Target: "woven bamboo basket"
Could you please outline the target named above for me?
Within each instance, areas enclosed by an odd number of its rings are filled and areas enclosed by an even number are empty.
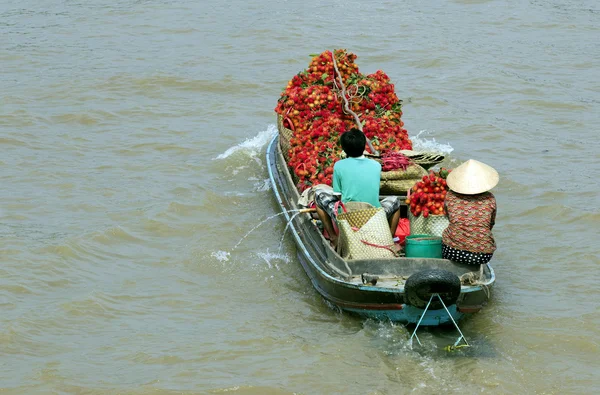
[[[422,215],[415,217],[409,210],[409,214],[410,228],[411,234],[423,234],[441,237],[444,230],[448,227],[449,223],[449,218],[445,215],[430,215],[426,218]]]
[[[423,176],[428,174],[426,169],[420,165],[414,164],[407,167],[406,171],[398,170],[383,172],[381,173],[380,190],[380,194],[385,195],[402,195],[406,194],[408,190],[414,186],[414,184],[421,180]]]
[[[445,156],[440,154],[427,152],[421,152],[409,150],[400,150],[399,152],[411,159],[412,162],[417,164],[421,166],[427,170],[437,164],[441,163],[445,158]]]
[[[291,148],[290,143],[291,138],[294,136],[294,132],[283,125],[283,118],[279,113],[277,116],[277,123],[279,134],[280,139],[279,140],[283,155],[287,163],[289,163],[289,149]]]

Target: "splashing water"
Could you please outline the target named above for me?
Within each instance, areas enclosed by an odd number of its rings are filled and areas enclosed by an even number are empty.
[[[283,245],[283,240],[284,242],[285,235],[290,225],[296,216],[297,216],[302,213],[301,212],[297,212],[293,214],[289,221],[288,221],[281,237],[278,249],[278,254],[281,254],[281,250]]]
[[[287,213],[293,213],[291,212],[297,213],[294,215],[296,215],[301,211],[298,209],[293,209],[295,210],[291,210],[283,211],[281,212],[270,216],[265,219],[248,231],[236,244],[232,249],[231,252],[233,252],[243,241],[245,239],[254,231],[262,225],[268,221],[272,219]]]
[[[229,253],[225,251],[218,251],[211,253],[211,256],[215,258],[219,261],[221,262],[228,261],[230,253]]]
[[[424,137],[426,136],[420,137],[424,134],[426,135],[431,133],[426,130],[421,130],[416,136],[411,138],[413,145],[413,150],[416,151],[431,152],[438,153],[446,155],[450,154],[454,149],[451,145],[437,142],[434,138],[428,139]]]
[[[265,179],[265,180],[258,182],[257,181],[254,185],[256,189],[256,191],[261,192],[263,192],[271,190],[271,186],[270,181],[269,179]]]
[[[276,125],[273,124],[268,126],[267,130],[261,132],[253,138],[247,139],[243,142],[235,146],[228,149],[223,153],[212,160],[218,160],[225,159],[239,152],[246,154],[252,158],[256,158],[260,154],[263,147],[272,139],[274,135],[278,133]]]
[[[265,252],[261,252],[257,254],[257,255],[265,261],[268,266],[269,269],[272,269],[274,267],[278,270],[279,270],[279,266],[278,266],[277,262],[272,262],[273,260],[277,260],[277,259],[281,260],[286,263],[289,263],[289,258],[287,255],[283,255],[279,253],[270,253],[268,248]]]

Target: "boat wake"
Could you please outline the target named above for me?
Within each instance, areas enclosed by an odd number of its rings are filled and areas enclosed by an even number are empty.
[[[417,135],[410,138],[413,144],[413,151],[438,153],[443,155],[447,155],[451,153],[454,149],[450,144],[438,143],[434,137],[426,138],[426,136],[432,133],[426,130],[421,130]]]
[[[265,147],[278,132],[276,124],[269,124],[266,130],[259,132],[256,136],[249,138],[238,144],[228,149],[224,152],[212,160],[220,160],[228,158],[234,155],[245,155],[253,158],[259,156]],[[455,150],[450,144],[438,142],[432,135],[432,132],[425,130],[421,130],[414,136],[410,136],[413,146],[413,151],[422,151],[442,154],[447,155]]]
[[[223,153],[212,160],[220,160],[228,158],[231,156],[240,154],[248,156],[252,158],[258,157],[262,152],[265,147],[277,132],[278,134],[276,125],[272,124],[267,126],[267,130],[259,132],[257,135],[242,142],[228,149]]]

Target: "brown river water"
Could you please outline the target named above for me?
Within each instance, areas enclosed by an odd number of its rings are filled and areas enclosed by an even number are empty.
[[[600,3],[596,0],[313,1],[119,0],[1,0],[0,9],[0,390],[2,394],[379,394],[493,393],[554,394],[600,393],[600,349],[600,185]],[[359,319],[333,311],[315,292],[299,264],[290,235],[278,249],[285,224],[279,217],[264,223],[232,250],[245,233],[279,211],[270,189],[264,157],[266,145],[275,132],[274,105],[288,79],[308,65],[310,54],[343,47],[357,54],[361,72],[385,70],[405,103],[403,120],[415,144],[447,152],[449,167],[473,157],[496,167],[502,178],[495,191],[499,207],[495,234],[499,248],[492,261],[498,278],[491,303],[480,313],[460,323],[473,347],[449,353],[442,349],[457,338],[453,328],[421,331],[422,347],[408,347],[409,330],[400,325]]]

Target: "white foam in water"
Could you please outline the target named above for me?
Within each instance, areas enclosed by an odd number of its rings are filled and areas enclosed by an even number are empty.
[[[287,255],[283,254],[275,253],[271,253],[267,248],[266,252],[261,252],[257,254],[260,258],[262,258],[267,264],[269,268],[273,268],[274,266],[279,271],[279,267],[276,262],[274,264],[273,261],[276,260],[281,260],[286,263],[289,263],[289,258]]]
[[[415,137],[410,137],[413,144],[413,150],[419,152],[431,152],[446,155],[450,154],[454,150],[452,146],[448,144],[439,143],[433,137],[430,139],[425,138],[425,136],[421,137],[424,133],[426,135],[431,133],[425,130],[421,130]]]
[[[268,126],[267,130],[260,132],[254,137],[246,140],[228,149],[223,153],[213,159],[225,159],[236,153],[243,153],[255,159],[261,153],[261,149],[271,140],[274,135],[278,133],[276,125],[273,124]]]
[[[211,253],[211,256],[217,259],[218,261],[223,262],[228,261],[230,253],[229,253],[225,251],[217,251]]]
[[[265,179],[257,182],[253,185],[255,186],[257,191],[262,192],[264,192],[270,190],[271,188],[270,180],[269,179]]]
[[[272,124],[268,126],[267,130],[259,132],[257,135],[242,142],[228,149],[223,153],[213,159],[225,159],[237,153],[243,153],[254,159],[258,164],[262,164],[259,156],[263,147],[278,133],[276,125]],[[437,142],[434,137],[428,138],[426,137],[432,133],[426,130],[421,130],[417,135],[411,138],[413,145],[413,150],[418,151],[431,152],[446,155],[450,154],[454,149],[450,144]],[[241,166],[238,171],[248,166]]]

